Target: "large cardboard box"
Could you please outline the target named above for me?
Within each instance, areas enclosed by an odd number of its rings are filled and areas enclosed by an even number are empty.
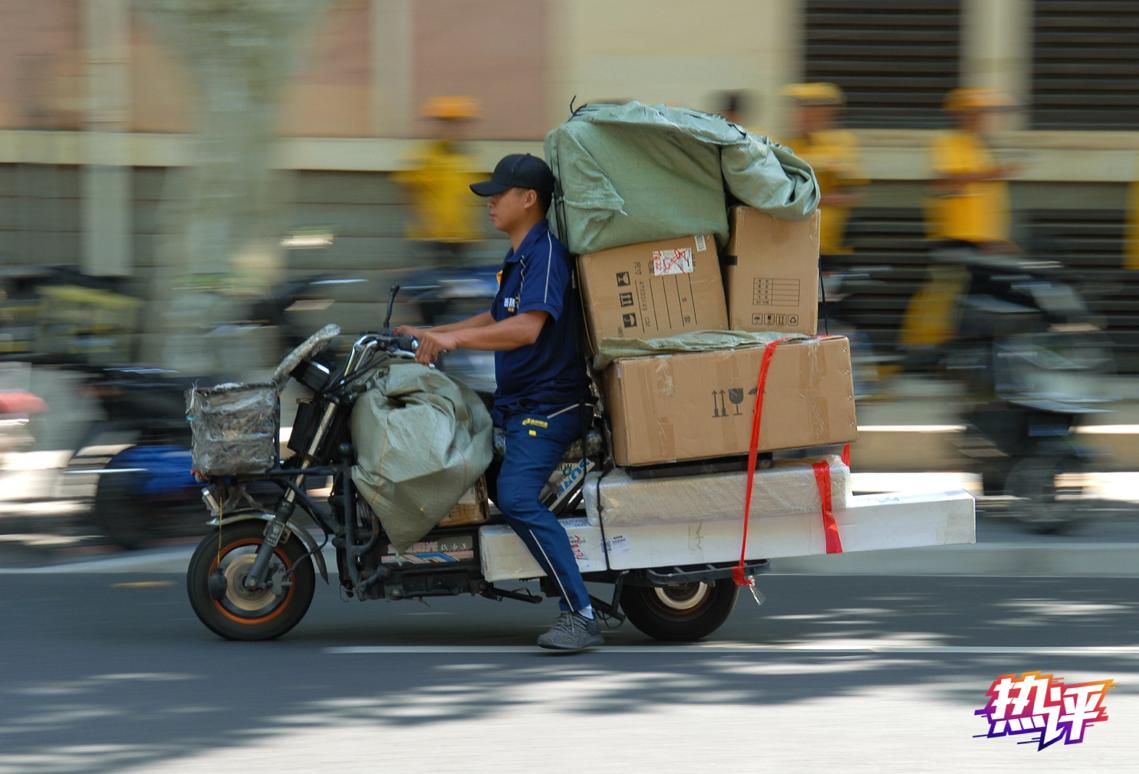
[[[816,335],[817,330],[818,304],[819,212],[802,221],[783,221],[751,208],[735,207],[730,212],[731,235],[723,262],[730,326],[732,330],[794,332]]]
[[[581,256],[578,263],[591,345],[596,353],[599,340],[606,337],[644,339],[662,337],[687,331],[727,329],[727,309],[714,236],[700,235],[620,247]]]
[[[687,353],[617,360],[605,372],[605,397],[611,425],[614,457],[619,466],[632,466],[744,454],[748,452],[757,378],[763,350],[762,346],[735,350]],[[849,342],[841,337],[789,340],[778,347],[768,370],[759,445],[761,451],[820,446],[855,441],[857,434]]]

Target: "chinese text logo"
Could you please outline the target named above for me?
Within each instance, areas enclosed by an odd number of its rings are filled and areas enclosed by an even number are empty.
[[[994,680],[987,692],[989,700],[985,707],[975,711],[975,715],[984,716],[988,724],[987,733],[976,736],[990,738],[1006,736],[1025,735],[1028,739],[1021,744],[1037,743],[1039,751],[1061,740],[1067,745],[1078,744],[1084,741],[1086,729],[1093,724],[1108,720],[1104,699],[1114,680],[1104,680],[1068,685],[1060,678],[1037,672],[1027,672],[1020,676],[1003,675]]]

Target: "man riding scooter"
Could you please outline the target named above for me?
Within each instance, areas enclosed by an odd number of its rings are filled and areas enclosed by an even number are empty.
[[[571,264],[567,250],[551,233],[546,218],[554,190],[554,176],[544,161],[528,154],[512,154],[500,160],[490,179],[470,186],[474,193],[487,198],[492,225],[509,236],[511,245],[501,269],[499,290],[490,310],[465,320],[428,329],[404,327],[398,332],[419,338],[418,361],[429,365],[445,352],[461,348],[495,352],[496,388],[493,409],[496,432],[505,436],[505,454],[493,464],[487,475],[493,500],[561,594],[562,613],[552,628],[538,638],[539,647],[567,651],[582,650],[603,643],[600,629],[568,537],[553,513],[538,501],[543,487],[570,444],[581,435],[583,412],[588,410],[588,383],[578,343],[581,323],[578,305],[574,302]]]
[[[994,114],[1008,106],[998,93],[984,89],[957,89],[948,95],[945,108],[957,116],[959,128],[936,139],[932,149],[935,194],[930,203],[930,236],[935,240],[928,283],[911,299],[901,337],[911,354],[925,354],[942,363],[964,388],[968,406],[960,451],[975,462],[986,494],[1012,496],[1017,500],[1013,516],[1040,531],[1058,531],[1072,516],[1066,498],[1079,492],[1078,481],[1091,456],[1073,434],[1081,419],[1104,404],[1095,389],[1097,377],[1111,367],[1097,319],[1053,264],[1030,260],[1010,239],[1008,178],[1016,168],[995,161],[986,140]]]

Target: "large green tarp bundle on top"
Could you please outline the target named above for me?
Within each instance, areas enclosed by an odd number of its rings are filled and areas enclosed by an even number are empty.
[[[742,203],[784,220],[804,219],[817,208],[821,194],[810,166],[788,149],[767,138],[750,133],[719,116],[688,109],[634,103],[585,105],[545,137],[545,156],[559,182],[561,190],[551,214],[558,235],[572,253],[583,254],[623,245],[713,232],[722,246],[728,238],[726,191]]]
[[[397,363],[380,372],[355,405],[351,417],[351,431],[358,458],[352,472],[353,481],[378,518],[396,550],[403,552],[434,528],[484,472],[492,460],[492,420],[480,398],[469,388],[437,370],[413,363]]]

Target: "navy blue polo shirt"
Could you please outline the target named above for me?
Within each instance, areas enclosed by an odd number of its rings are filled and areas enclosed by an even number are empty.
[[[497,388],[494,400],[496,419],[513,410],[525,410],[536,405],[566,405],[583,399],[587,381],[579,345],[581,318],[579,305],[574,294],[570,258],[567,250],[550,231],[546,219],[533,226],[518,246],[507,253],[502,268],[498,291],[491,310],[494,321],[501,321],[518,314],[534,311],[545,311],[549,315],[535,343],[495,354]]]

